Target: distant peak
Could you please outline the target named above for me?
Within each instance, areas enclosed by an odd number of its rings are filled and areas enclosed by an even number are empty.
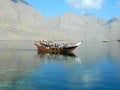
[[[67,15],[65,14],[69,15],[73,15],[75,13],[70,12],[66,12],[63,14]]]
[[[107,23],[109,24],[116,21],[120,21],[120,18],[119,17],[115,17],[109,20],[108,21]]]
[[[15,3],[21,2],[27,5],[31,6],[29,3],[24,0],[10,0]]]
[[[76,16],[78,15],[71,12],[65,12],[65,13],[61,15],[66,16]]]
[[[86,13],[83,15],[88,16],[94,16],[90,13]]]

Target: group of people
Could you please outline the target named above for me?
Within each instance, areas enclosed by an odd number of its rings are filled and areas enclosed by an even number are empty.
[[[40,43],[41,45],[52,48],[61,48],[69,46],[73,46],[75,44],[73,43],[64,42],[56,41],[51,41],[45,40],[41,40]]]

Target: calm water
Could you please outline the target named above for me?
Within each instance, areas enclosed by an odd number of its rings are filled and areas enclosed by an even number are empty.
[[[0,90],[120,90],[120,43],[118,42],[109,42],[105,43],[101,42],[91,43],[87,43],[83,42],[80,47],[78,47],[74,53],[74,55],[60,55],[56,54],[40,53],[38,54],[35,46],[34,46],[32,41],[0,41]]]

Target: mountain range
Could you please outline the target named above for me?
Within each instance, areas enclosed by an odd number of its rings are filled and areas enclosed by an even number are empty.
[[[47,18],[43,16],[40,12],[36,11],[30,4],[23,0],[0,0],[0,40],[34,40],[38,39],[61,40],[79,40],[83,41],[96,40],[106,41],[111,40],[120,40],[120,17],[115,17],[110,20],[109,20],[98,18],[90,14],[81,14],[77,15],[73,13],[69,12],[63,13],[63,15],[56,17]]]

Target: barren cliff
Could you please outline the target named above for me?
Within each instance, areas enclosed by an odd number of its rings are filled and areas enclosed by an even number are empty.
[[[0,0],[0,40],[26,40],[45,39],[56,39],[83,40],[120,40],[120,17],[115,17],[110,20],[109,21],[105,19],[101,19],[89,14],[84,14],[76,15],[72,13],[68,12],[64,13],[62,16],[56,17],[47,18],[45,17],[40,13],[34,9],[32,8],[33,7],[23,0]]]

